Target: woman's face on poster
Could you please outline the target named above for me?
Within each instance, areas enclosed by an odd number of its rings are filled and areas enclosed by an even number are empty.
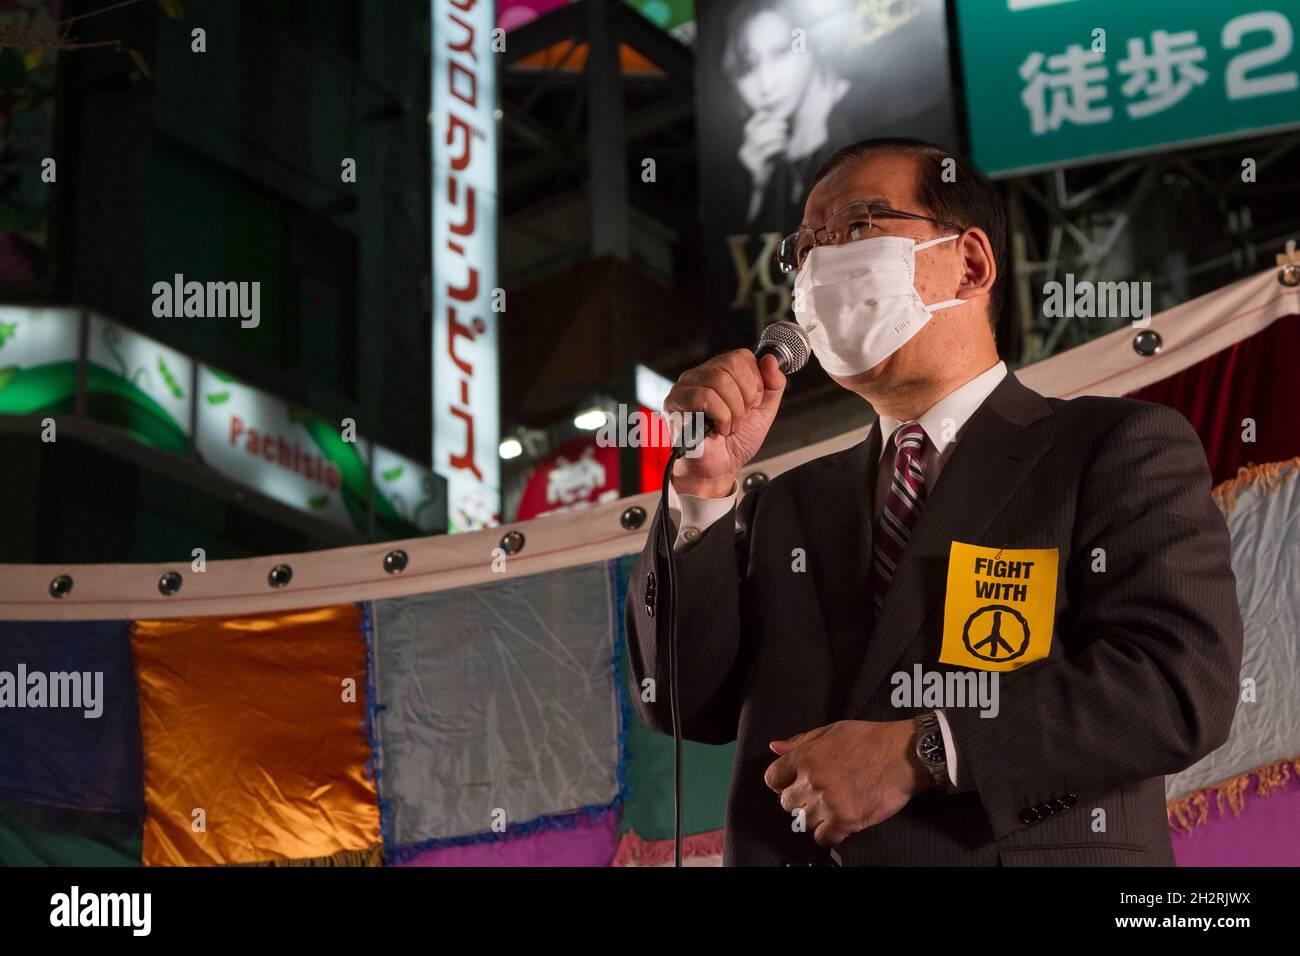
[[[739,71],[734,79],[739,94],[751,112],[768,111],[786,119],[796,111],[804,95],[812,72],[811,58],[807,53],[794,52],[792,26],[781,14],[765,9],[750,19],[742,27],[737,46],[742,55]]]

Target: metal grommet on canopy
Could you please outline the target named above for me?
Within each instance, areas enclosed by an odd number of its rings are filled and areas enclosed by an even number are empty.
[[[49,586],[49,592],[52,597],[57,598],[62,598],[72,591],[73,583],[73,579],[69,576],[65,574],[56,577],[52,580]]]
[[[519,553],[525,545],[525,535],[521,532],[517,530],[511,530],[502,536],[500,540],[499,546],[507,555],[511,555]]]
[[[390,574],[396,574],[401,572],[407,567],[408,561],[408,554],[404,551],[399,549],[388,552],[385,556],[383,563],[384,570]]]
[[[629,507],[623,511],[620,517],[621,526],[626,530],[635,530],[643,525],[647,516],[647,512],[643,507],[634,505]]]
[[[169,596],[173,595],[180,590],[183,582],[182,576],[178,572],[172,571],[168,571],[161,576],[158,583],[158,591],[165,596]]]
[[[1277,262],[1281,266],[1277,277],[1280,284],[1291,289],[1300,284],[1300,256],[1297,256],[1297,245],[1295,239],[1286,241],[1284,253],[1277,257]]]
[[[1153,330],[1147,329],[1139,332],[1133,337],[1133,348],[1138,354],[1144,357],[1151,357],[1158,353],[1162,347],[1163,341],[1159,333]]]
[[[279,588],[287,586],[291,581],[293,573],[291,567],[287,565],[282,564],[274,567],[268,574],[268,582],[271,587]]]

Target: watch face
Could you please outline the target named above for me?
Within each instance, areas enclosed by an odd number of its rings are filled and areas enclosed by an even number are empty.
[[[930,764],[943,764],[946,759],[941,733],[937,731],[930,731],[919,739],[917,745],[917,752],[921,759]]]

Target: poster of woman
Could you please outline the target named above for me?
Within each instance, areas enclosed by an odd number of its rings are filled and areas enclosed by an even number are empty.
[[[818,167],[837,146],[873,135],[907,135],[957,147],[957,128],[951,97],[948,39],[943,0],[718,0],[697,6],[697,86],[704,221],[710,286],[715,302],[726,304],[729,320],[721,325],[717,345],[727,347],[750,343],[768,322],[787,317],[789,285],[770,260],[777,240],[800,225],[804,200]]]

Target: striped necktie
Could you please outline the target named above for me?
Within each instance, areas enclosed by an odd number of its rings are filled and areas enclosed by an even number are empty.
[[[922,460],[927,437],[920,423],[911,423],[899,427],[893,434],[896,451],[892,481],[883,509],[874,526],[873,545],[872,584],[874,604],[877,611],[882,607],[887,590],[926,500],[926,489]]]

